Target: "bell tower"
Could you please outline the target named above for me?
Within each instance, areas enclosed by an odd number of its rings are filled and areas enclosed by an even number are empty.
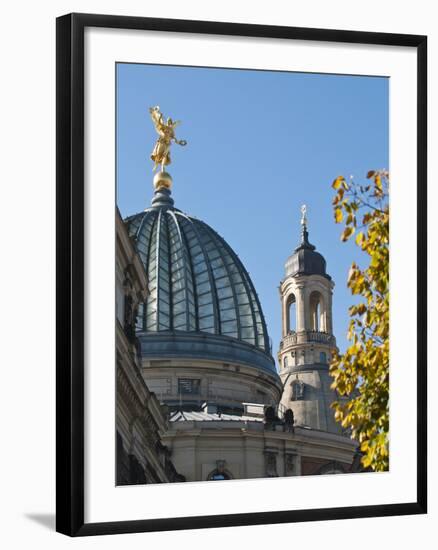
[[[332,313],[332,299],[334,284],[331,278],[326,272],[326,262],[322,255],[316,252],[316,247],[309,242],[307,210],[303,205],[301,223],[301,242],[285,263],[285,276],[279,287],[282,311],[282,338],[278,355],[280,375],[283,385],[281,404],[283,410],[290,408],[293,410],[296,424],[330,432],[341,433],[340,425],[335,422],[333,411],[329,406],[336,398],[335,393],[330,388],[332,380],[329,374],[329,364],[332,353],[336,350],[336,341],[333,334]]]

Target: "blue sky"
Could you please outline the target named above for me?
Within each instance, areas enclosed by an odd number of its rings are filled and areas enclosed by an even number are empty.
[[[187,147],[172,146],[172,164],[167,168],[173,178],[173,196],[176,207],[205,221],[224,237],[240,257],[251,276],[259,296],[273,343],[273,353],[275,358],[281,335],[281,312],[278,287],[284,272],[284,263],[298,243],[300,234],[300,205],[307,203],[310,240],[325,257],[328,271],[335,283],[333,306],[334,331],[341,351],[347,346],[348,308],[353,299],[346,285],[348,270],[353,260],[363,265],[365,259],[353,243],[340,242],[341,226],[334,224],[331,202],[333,195],[331,181],[340,174],[362,181],[369,169],[389,168],[388,103],[389,79],[373,77],[128,64],[117,64],[117,201],[123,217],[144,210],[152,199],[152,162],[148,159],[157,137],[148,112],[150,106],[159,105],[164,115],[183,121],[177,129],[177,137],[188,141]]]

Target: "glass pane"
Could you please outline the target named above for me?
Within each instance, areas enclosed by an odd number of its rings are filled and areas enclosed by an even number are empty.
[[[184,312],[182,313],[180,313],[174,316],[174,324],[185,324],[186,320],[186,313]]]
[[[234,308],[234,299],[232,298],[228,298],[220,301],[219,304],[220,309],[223,310],[228,309],[232,307]]]
[[[185,282],[183,277],[182,277],[178,280],[173,282],[172,284],[172,288],[174,292],[175,292],[184,288],[184,284]]]
[[[168,323],[169,321],[169,314],[165,312],[161,309],[160,308],[159,315],[159,322],[162,323]]]
[[[245,304],[249,303],[249,298],[247,294],[246,295],[246,291],[245,293],[239,294],[237,296],[237,302],[240,304]]]
[[[216,260],[211,261],[211,265],[212,269],[222,266],[223,264],[222,260],[220,258],[214,259]]]
[[[200,273],[207,270],[207,267],[205,261],[202,261],[198,263],[193,265],[193,269],[194,273]]]
[[[173,311],[174,315],[182,312],[185,311],[186,306],[186,302],[184,301],[182,301],[173,305]]]
[[[243,327],[241,330],[242,338],[246,339],[249,338],[254,338],[254,331],[252,328],[246,327],[247,328]]]
[[[160,281],[164,281],[167,285],[169,282],[169,277],[167,269],[162,269],[164,268],[160,267],[160,274],[159,272]]]
[[[204,233],[202,240],[204,244],[204,247],[207,252],[211,251],[216,248],[214,243],[210,240],[208,240],[208,238]]]
[[[197,253],[199,254],[191,254],[193,266],[194,265],[205,260],[204,254],[201,252]]]
[[[176,303],[180,301],[185,299],[185,291],[183,290],[181,290],[174,293],[173,298],[174,303]]]
[[[237,272],[232,273],[231,276],[232,281],[237,284],[242,282],[242,278],[240,274],[236,271]],[[237,270],[237,268],[235,269]]]
[[[199,319],[199,326],[200,330],[207,330],[205,329],[210,328],[214,327],[214,323],[213,316],[210,316]]]
[[[204,305],[199,307],[199,317],[203,317],[207,315],[212,315],[213,313],[213,304],[207,304],[209,305]]]
[[[240,305],[239,308],[239,312],[241,316],[250,315],[251,315],[252,311],[251,310],[251,306],[248,304],[244,305]],[[252,316],[251,318],[251,323],[252,321]]]
[[[231,297],[232,295],[232,290],[230,286],[226,286],[228,287],[220,288],[217,290],[217,294],[219,298],[224,298]]]
[[[220,267],[213,270],[213,275],[214,273],[215,278],[219,278],[225,276],[227,273],[224,267]]]
[[[210,260],[211,261],[212,261],[220,257],[220,252],[216,249],[218,248],[210,248],[212,249],[208,251],[208,256]]]
[[[230,309],[222,311],[221,309],[220,316],[222,321],[235,320],[236,318],[236,311],[233,309]]]
[[[227,321],[221,323],[221,331],[224,332],[233,332],[237,331],[237,321]]]
[[[242,284],[236,284],[235,287],[235,292],[238,294],[242,293],[246,293],[246,290],[244,285]]]
[[[230,285],[230,283],[228,277],[222,277],[222,278],[215,281],[216,287],[217,289],[225,287]]]
[[[250,315],[243,315],[245,316],[240,316],[240,322],[242,326],[252,326],[253,322],[252,316]]]
[[[203,256],[202,250],[198,243],[196,245],[191,248],[191,254],[193,258],[198,257],[196,256],[201,255]]]
[[[198,305],[202,305],[204,304],[211,303],[212,301],[212,294],[209,292],[206,293],[200,296],[198,296]]]
[[[208,271],[204,271],[204,272],[199,274],[196,276],[196,280],[198,283],[202,283],[203,282],[208,281],[209,277]]]
[[[197,285],[197,290],[198,294],[202,294],[210,289],[210,287],[209,282],[205,282]]]

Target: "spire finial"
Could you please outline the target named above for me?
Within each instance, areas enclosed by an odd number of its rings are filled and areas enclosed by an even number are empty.
[[[303,204],[301,207],[301,225],[302,229],[301,234],[301,242],[299,246],[296,250],[307,248],[313,250],[315,249],[315,246],[309,243],[308,236],[307,226],[308,222],[307,213],[307,205]]]
[[[307,208],[306,204],[303,204],[301,207],[301,211],[302,215],[301,220],[301,225],[303,226],[303,230],[306,229],[307,229]]]

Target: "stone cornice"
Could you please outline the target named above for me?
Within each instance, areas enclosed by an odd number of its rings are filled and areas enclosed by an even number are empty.
[[[249,438],[262,438],[266,440],[289,442],[298,449],[300,445],[311,446],[322,446],[344,451],[353,452],[357,447],[358,443],[350,438],[341,435],[319,430],[308,430],[295,425],[294,433],[280,430],[265,430],[263,424],[259,422],[256,423],[259,429],[254,429],[248,421],[244,426],[236,421],[230,421],[229,424],[240,424],[237,426],[224,426],[228,421],[221,421],[217,422],[211,421],[206,422],[198,421],[188,421],[175,423],[170,425],[168,430],[164,435],[164,439],[179,437],[198,437],[201,435],[208,437],[209,433],[219,438],[226,438],[239,439],[244,435]]]
[[[155,395],[148,392],[143,392],[140,396],[138,380],[133,381],[126,368],[128,366],[122,362],[117,365],[117,388],[118,398],[125,398],[125,401],[134,416],[144,418],[150,425],[150,427],[156,431],[162,431],[166,429],[166,422],[160,406],[157,401]],[[142,380],[141,388],[144,389],[145,385]]]

